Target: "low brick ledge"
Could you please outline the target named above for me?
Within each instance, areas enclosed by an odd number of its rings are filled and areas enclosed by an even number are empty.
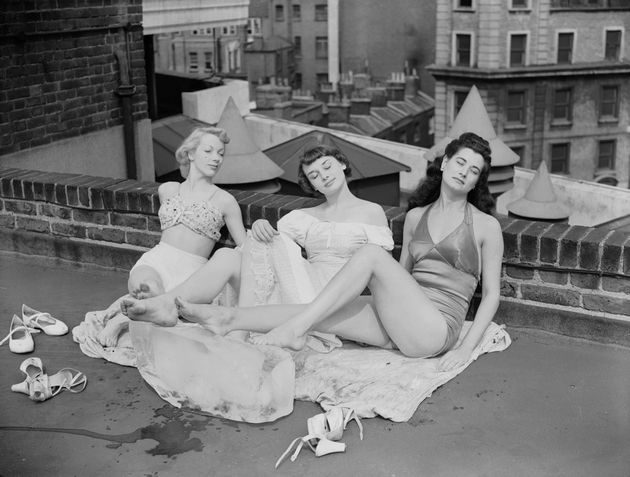
[[[128,270],[141,253],[157,243],[160,236],[160,226],[157,214],[159,203],[156,183],[130,180],[6,168],[0,168],[0,250],[46,256]],[[630,234],[619,231],[522,220],[498,215],[503,231],[505,246],[502,275],[502,305],[515,309],[515,302],[541,304],[559,316],[570,314],[593,316],[598,320],[615,319],[615,327],[625,328],[630,314]],[[279,218],[292,210],[317,204],[318,199],[231,190],[240,205],[245,225],[249,227],[257,218],[266,218],[274,225]],[[405,210],[399,207],[384,206],[396,242],[395,257],[400,253]],[[233,246],[225,228],[219,246]],[[534,323],[520,318],[521,323]]]

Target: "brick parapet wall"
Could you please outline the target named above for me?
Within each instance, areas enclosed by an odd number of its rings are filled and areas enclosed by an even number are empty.
[[[15,169],[0,169],[0,249],[36,255],[46,255],[69,260],[125,269],[129,269],[142,252],[159,242],[160,229],[157,213],[159,206],[156,183]],[[618,231],[521,220],[499,216],[503,231],[505,246],[502,277],[502,297],[508,301],[528,302],[602,316],[630,317],[630,234]],[[318,199],[231,190],[240,205],[247,228],[258,218],[266,218],[274,225],[280,217],[292,210],[315,205]],[[399,255],[405,211],[398,207],[384,207],[396,242],[395,256]],[[221,240],[221,246],[234,246],[225,234]]]
[[[133,119],[137,121],[147,117],[147,106],[142,24],[142,0],[65,0],[61,1],[35,0],[27,2],[15,0],[3,0],[0,10],[0,57],[4,58],[0,70],[0,156],[123,124],[122,101],[117,93],[119,82],[119,66],[114,54],[117,49],[129,55],[131,83],[137,88],[132,98]]]

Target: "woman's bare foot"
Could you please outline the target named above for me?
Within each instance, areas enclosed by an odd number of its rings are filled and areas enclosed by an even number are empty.
[[[175,305],[179,315],[186,320],[197,323],[213,333],[222,336],[233,330],[231,327],[234,319],[234,313],[232,308],[212,305],[208,304],[196,304],[186,301],[180,297],[175,297]]]
[[[306,334],[297,331],[295,324],[290,321],[276,327],[265,334],[255,336],[250,338],[250,342],[257,345],[269,345],[278,346],[284,348],[288,348],[297,351],[301,350],[306,345]]]
[[[102,330],[98,333],[97,338],[100,344],[106,347],[111,347],[116,346],[120,335],[128,328],[129,323],[129,319],[119,312],[108,321],[107,322]]]
[[[138,287],[130,292],[131,295],[137,299],[145,299],[157,296],[163,294],[164,290],[162,286],[158,281],[152,280],[146,280],[146,281],[139,283]]]
[[[124,298],[121,303],[121,312],[132,320],[150,322],[162,326],[175,326],[178,321],[178,314],[173,299],[165,295],[158,296],[142,300],[131,297]]]

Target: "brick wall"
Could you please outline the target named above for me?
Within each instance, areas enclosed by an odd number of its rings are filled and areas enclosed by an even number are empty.
[[[129,53],[131,82],[136,85],[136,93],[132,98],[135,121],[146,118],[147,113],[142,30],[142,0],[37,0],[26,2],[15,0],[3,0],[0,12],[0,120],[0,155],[11,153],[122,124],[121,100],[116,93],[119,80],[119,67],[113,53],[118,49]]]
[[[500,216],[505,245],[503,263],[500,316],[501,322],[547,329],[558,332],[630,345],[630,235],[626,232],[521,220]],[[156,215],[159,205],[156,183],[0,168],[0,250],[55,257],[72,261],[126,269],[130,268],[142,252],[159,241],[160,229]],[[248,228],[257,218],[265,218],[274,223],[290,210],[316,205],[317,199],[232,190],[241,207],[245,224]],[[405,212],[402,208],[385,206],[385,210],[396,241],[395,257],[399,256]],[[225,234],[220,241],[220,246],[234,246]],[[607,324],[593,331],[592,322]]]

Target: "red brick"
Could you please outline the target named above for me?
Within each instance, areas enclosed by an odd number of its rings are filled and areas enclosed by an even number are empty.
[[[607,277],[605,275],[602,279],[602,289],[606,291],[612,292],[623,293],[630,295],[630,277]]]
[[[139,232],[127,231],[126,234],[126,242],[131,245],[141,246],[142,247],[151,248],[158,244],[160,240],[160,234],[155,234]]]
[[[610,230],[597,228],[591,230],[580,242],[579,267],[589,270],[599,270],[600,266],[601,246],[605,239],[611,232]]]
[[[543,282],[556,284],[561,285],[567,285],[568,281],[568,274],[565,272],[546,271],[540,270],[539,269],[538,274],[540,278]]]
[[[71,237],[80,238],[86,238],[86,226],[80,225],[64,222],[51,222],[51,229],[53,234]]]
[[[565,267],[570,267],[575,268],[578,264],[578,245],[580,241],[591,229],[581,226],[572,226],[560,241],[560,246],[559,265]]]
[[[534,277],[534,269],[530,268],[519,267],[508,264],[506,267],[506,274],[513,278],[529,280]]]
[[[37,208],[35,203],[30,202],[9,200],[5,200],[5,210],[12,212],[19,214],[28,215],[37,215]]]
[[[500,295],[504,297],[510,297],[515,298],[517,295],[518,284],[505,280],[501,280],[501,284]]]
[[[516,220],[503,230],[504,248],[504,256],[505,260],[516,259],[520,260],[520,255],[518,246],[519,240],[519,234],[528,227],[531,222],[523,220]]]
[[[0,213],[0,227],[9,228],[14,228],[15,226],[15,216],[11,214]]]
[[[147,227],[148,231],[155,232],[161,232],[161,224],[158,217],[153,216],[149,216],[148,218],[147,216]]]
[[[74,209],[72,214],[74,222],[84,222],[102,225],[109,225],[109,214],[104,211],[95,211],[87,209]]]
[[[118,229],[114,228],[94,227],[87,227],[87,234],[88,238],[95,240],[118,243],[125,243],[125,231]]]
[[[584,294],[583,297],[584,308],[591,310],[615,314],[630,315],[630,300],[626,297],[608,296],[601,294]]]
[[[49,222],[45,220],[36,218],[17,216],[16,219],[16,228],[20,228],[26,230],[36,232],[49,232],[50,228]]]
[[[576,291],[560,287],[550,287],[528,284],[521,284],[521,294],[523,299],[559,305],[576,307],[580,307],[580,293]]]
[[[548,230],[544,232],[540,239],[540,261],[544,263],[555,263],[558,259],[558,254],[560,239],[570,227],[568,224],[563,224],[555,223]]]
[[[599,275],[584,273],[575,273],[571,272],[570,275],[570,280],[571,284],[577,287],[587,289],[598,289],[600,284],[600,279]]]
[[[65,220],[70,220],[72,216],[72,209],[65,207],[47,203],[38,203],[39,214],[44,216],[53,217]]]
[[[147,217],[142,215],[117,213],[115,212],[110,212],[110,222],[112,226],[128,227],[140,230],[147,230]]]
[[[621,268],[621,263],[623,244],[630,241],[630,233],[623,231],[614,231],[606,240],[603,246],[601,260],[601,270],[607,272],[618,272]]]

